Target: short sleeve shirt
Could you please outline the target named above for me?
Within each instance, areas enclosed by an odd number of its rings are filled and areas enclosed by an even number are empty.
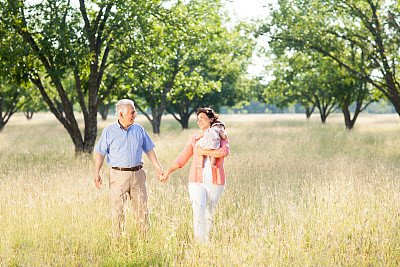
[[[143,157],[143,152],[146,153],[156,147],[142,126],[134,123],[126,130],[117,122],[108,126],[104,129],[100,138],[94,149],[95,152],[107,157],[107,164],[113,167],[132,167],[144,164]]]

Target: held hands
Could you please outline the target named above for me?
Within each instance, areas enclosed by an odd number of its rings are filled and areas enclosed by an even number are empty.
[[[160,180],[164,173],[165,172],[161,169],[163,168],[155,170],[157,171],[157,175],[159,181]]]
[[[168,168],[166,172],[163,173],[162,177],[159,178],[159,181],[163,183],[165,183],[168,178],[169,174],[170,174],[176,170],[180,168],[180,167],[177,163],[173,162],[175,163],[172,163],[170,167]]]
[[[162,173],[164,174],[160,177],[159,178],[159,182],[165,183],[168,178],[168,175],[170,174],[166,173]]]

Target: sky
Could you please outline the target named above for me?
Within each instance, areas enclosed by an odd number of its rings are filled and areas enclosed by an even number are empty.
[[[241,19],[250,18],[262,18],[268,16],[268,7],[266,7],[267,4],[277,2],[273,0],[227,0],[226,6],[231,12],[235,13],[234,17]]]

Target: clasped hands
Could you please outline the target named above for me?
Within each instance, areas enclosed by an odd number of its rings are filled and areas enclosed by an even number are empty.
[[[155,170],[157,171],[157,175],[159,181],[161,178],[164,174],[164,172],[162,168],[160,169]]]
[[[161,177],[158,177],[159,182],[165,183],[168,178],[168,175],[170,175],[166,172],[164,172]]]

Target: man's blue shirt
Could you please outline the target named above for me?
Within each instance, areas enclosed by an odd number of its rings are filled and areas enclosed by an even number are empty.
[[[123,129],[119,122],[113,124],[108,126],[104,129],[100,138],[94,150],[95,152],[107,157],[107,164],[113,167],[132,167],[144,164],[143,163],[143,152],[147,153],[155,147],[154,144],[142,126],[138,124],[132,124],[127,130]]]

